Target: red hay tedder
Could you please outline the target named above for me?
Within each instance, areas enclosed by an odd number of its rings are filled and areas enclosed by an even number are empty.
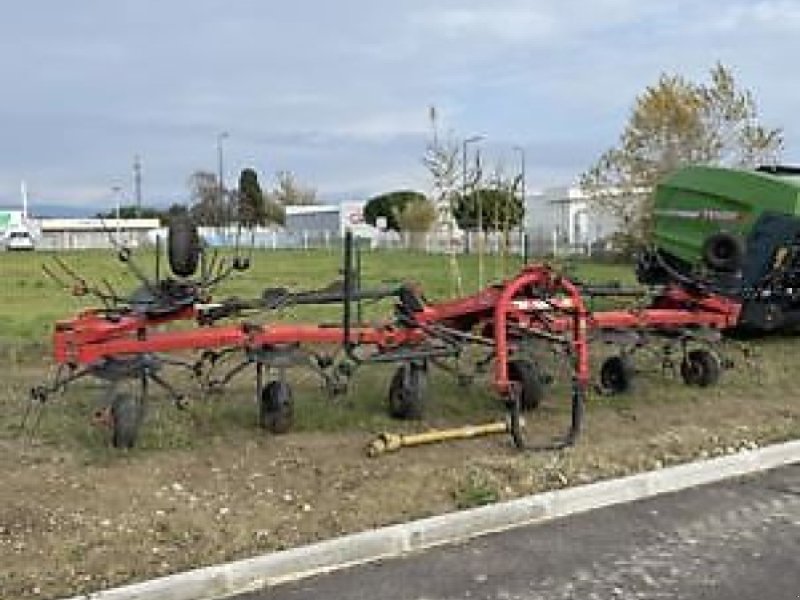
[[[526,439],[521,412],[534,409],[541,400],[549,379],[527,350],[529,343],[546,344],[570,366],[571,420],[566,434],[541,448],[574,444],[581,429],[584,403],[590,388],[590,343],[610,344],[617,350],[599,366],[599,388],[610,394],[629,390],[633,373],[632,356],[655,345],[668,366],[677,366],[686,384],[712,386],[730,363],[719,351],[721,332],[736,325],[741,304],[724,297],[674,284],[659,290],[646,308],[589,312],[584,297],[627,295],[633,292],[614,287],[602,288],[578,285],[545,265],[527,265],[515,277],[466,297],[430,304],[412,284],[380,289],[362,289],[354,267],[353,237],[346,235],[342,283],[322,290],[294,292],[268,287],[259,298],[212,301],[211,292],[223,279],[249,267],[249,258],[220,259],[203,250],[195,227],[188,220],[176,219],[170,227],[167,245],[172,276],[160,277],[161,249],[157,250],[155,277],[151,279],[134,263],[130,250],[119,248],[119,257],[142,283],[130,297],[121,297],[108,285],[92,287],[61,261],[57,261],[60,271],[44,268],[49,275],[78,294],[95,294],[105,306],[84,311],[71,319],[55,323],[54,358],[59,367],[53,382],[32,389],[33,406],[76,380],[90,375],[109,383],[99,414],[110,422],[114,446],[129,447],[135,445],[151,382],[164,389],[179,408],[184,406],[184,396],[169,383],[162,370],[168,366],[184,368],[211,387],[222,387],[250,367],[255,367],[255,389],[260,426],[279,434],[291,428],[294,411],[292,390],[284,375],[288,367],[307,367],[317,374],[331,394],[343,392],[357,368],[381,362],[398,365],[389,385],[389,411],[396,418],[421,418],[429,366],[441,367],[468,382],[471,374],[450,365],[449,358],[458,362],[470,347],[481,354],[475,368],[491,365],[492,385],[508,414],[507,429],[518,447],[533,447]],[[334,325],[246,321],[244,315],[311,303],[341,305],[341,322]],[[352,309],[360,300],[394,298],[394,315],[378,325],[355,322]],[[218,377],[213,373],[233,355],[239,361]],[[136,393],[123,391],[120,381],[136,381]],[[173,330],[163,326],[180,320],[194,325]],[[188,361],[187,351],[197,352]]]

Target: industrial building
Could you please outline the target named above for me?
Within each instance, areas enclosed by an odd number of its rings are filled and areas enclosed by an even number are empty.
[[[160,221],[156,219],[100,219],[46,218],[38,221],[39,236],[37,240],[37,247],[43,249],[70,249],[109,248],[119,244],[134,248],[147,243],[149,233],[160,228]]]
[[[2,237],[6,232],[16,228],[24,227],[27,220],[22,210],[0,208],[0,237]]]
[[[362,237],[373,237],[377,230],[365,222],[363,215],[364,202],[344,202],[340,204],[327,204],[296,206],[286,206],[285,211],[285,227],[288,234],[317,234],[325,232],[338,237],[342,236],[347,229],[352,230],[355,235]]]
[[[595,244],[610,237],[620,226],[612,217],[596,210],[589,202],[586,194],[578,186],[560,186],[546,189],[540,192],[528,195],[525,208],[525,229],[531,243],[545,251],[550,247],[561,249],[576,249]]]

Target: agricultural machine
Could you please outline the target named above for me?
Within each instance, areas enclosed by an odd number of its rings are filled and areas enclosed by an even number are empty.
[[[676,172],[657,185],[654,198],[654,245],[641,255],[637,268],[638,281],[647,285],[672,284],[727,298],[741,305],[736,329],[763,332],[792,329],[800,323],[800,168],[768,165],[751,171],[692,165]]]
[[[721,332],[738,324],[742,305],[736,300],[678,280],[654,288],[646,307],[590,312],[585,297],[628,295],[631,290],[576,284],[546,265],[528,265],[512,278],[468,296],[430,303],[413,283],[372,289],[361,286],[352,236],[346,235],[341,281],[319,290],[292,291],[282,288],[267,288],[257,297],[212,299],[212,292],[223,280],[249,267],[250,257],[237,254],[224,260],[205,249],[192,222],[178,218],[171,223],[166,246],[171,274],[162,276],[162,249],[156,251],[155,277],[148,277],[127,248],[118,248],[118,255],[141,283],[131,295],[120,295],[106,282],[94,287],[61,260],[46,272],[76,294],[94,294],[104,305],[55,324],[53,343],[58,372],[52,382],[32,389],[33,406],[80,378],[93,377],[109,383],[96,417],[110,426],[113,446],[132,447],[136,442],[151,385],[162,388],[179,409],[187,402],[165,373],[178,368],[201,380],[206,388],[221,388],[251,369],[254,373],[259,426],[278,434],[291,428],[294,412],[293,391],[286,377],[286,369],[300,367],[315,373],[331,395],[342,393],[357,370],[376,363],[396,365],[388,387],[388,411],[396,418],[417,419],[422,416],[429,370],[439,367],[465,383],[486,372],[507,416],[502,427],[519,447],[556,448],[575,443],[582,426],[585,399],[591,390],[590,345],[603,343],[614,350],[600,365],[597,387],[610,394],[630,390],[636,355],[652,349],[690,385],[712,386],[730,363],[720,352]],[[535,444],[527,434],[522,413],[538,407],[552,378],[536,356],[544,347],[569,371],[570,419],[564,435]],[[280,322],[269,315],[288,306],[333,304],[341,307],[340,320],[332,324]],[[357,303],[367,299],[392,299],[394,312],[381,323],[362,323],[357,317]],[[182,321],[183,327],[167,327]]]

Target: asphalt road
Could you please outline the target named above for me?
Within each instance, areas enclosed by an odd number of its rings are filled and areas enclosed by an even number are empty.
[[[698,488],[488,536],[458,546],[435,549],[407,557],[357,567],[280,586],[257,593],[239,596],[237,600],[360,600],[436,600],[469,599],[516,600],[617,599],[800,600],[800,463],[759,475]]]

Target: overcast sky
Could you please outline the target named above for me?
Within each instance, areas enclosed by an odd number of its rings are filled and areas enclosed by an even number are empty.
[[[437,106],[441,127],[460,137],[485,134],[484,152],[511,165],[514,144],[526,148],[529,188],[568,184],[617,138],[636,95],[666,70],[702,81],[718,59],[732,68],[740,83],[754,91],[765,124],[785,128],[787,161],[797,158],[800,139],[800,85],[796,84],[800,51],[800,2],[788,0],[585,0],[426,1],[422,0],[295,0],[287,2],[260,0],[30,0],[4,3],[0,27],[0,205],[17,201],[20,179],[27,180],[33,202],[93,207],[111,203],[111,187],[122,184],[130,197],[133,155],[142,156],[144,202],[160,205],[185,199],[187,175],[198,169],[216,170],[216,138],[223,130],[226,179],[232,185],[241,167],[255,167],[267,187],[277,170],[290,170],[329,201],[363,197],[398,187],[429,187],[421,158],[429,133],[428,106]]]

